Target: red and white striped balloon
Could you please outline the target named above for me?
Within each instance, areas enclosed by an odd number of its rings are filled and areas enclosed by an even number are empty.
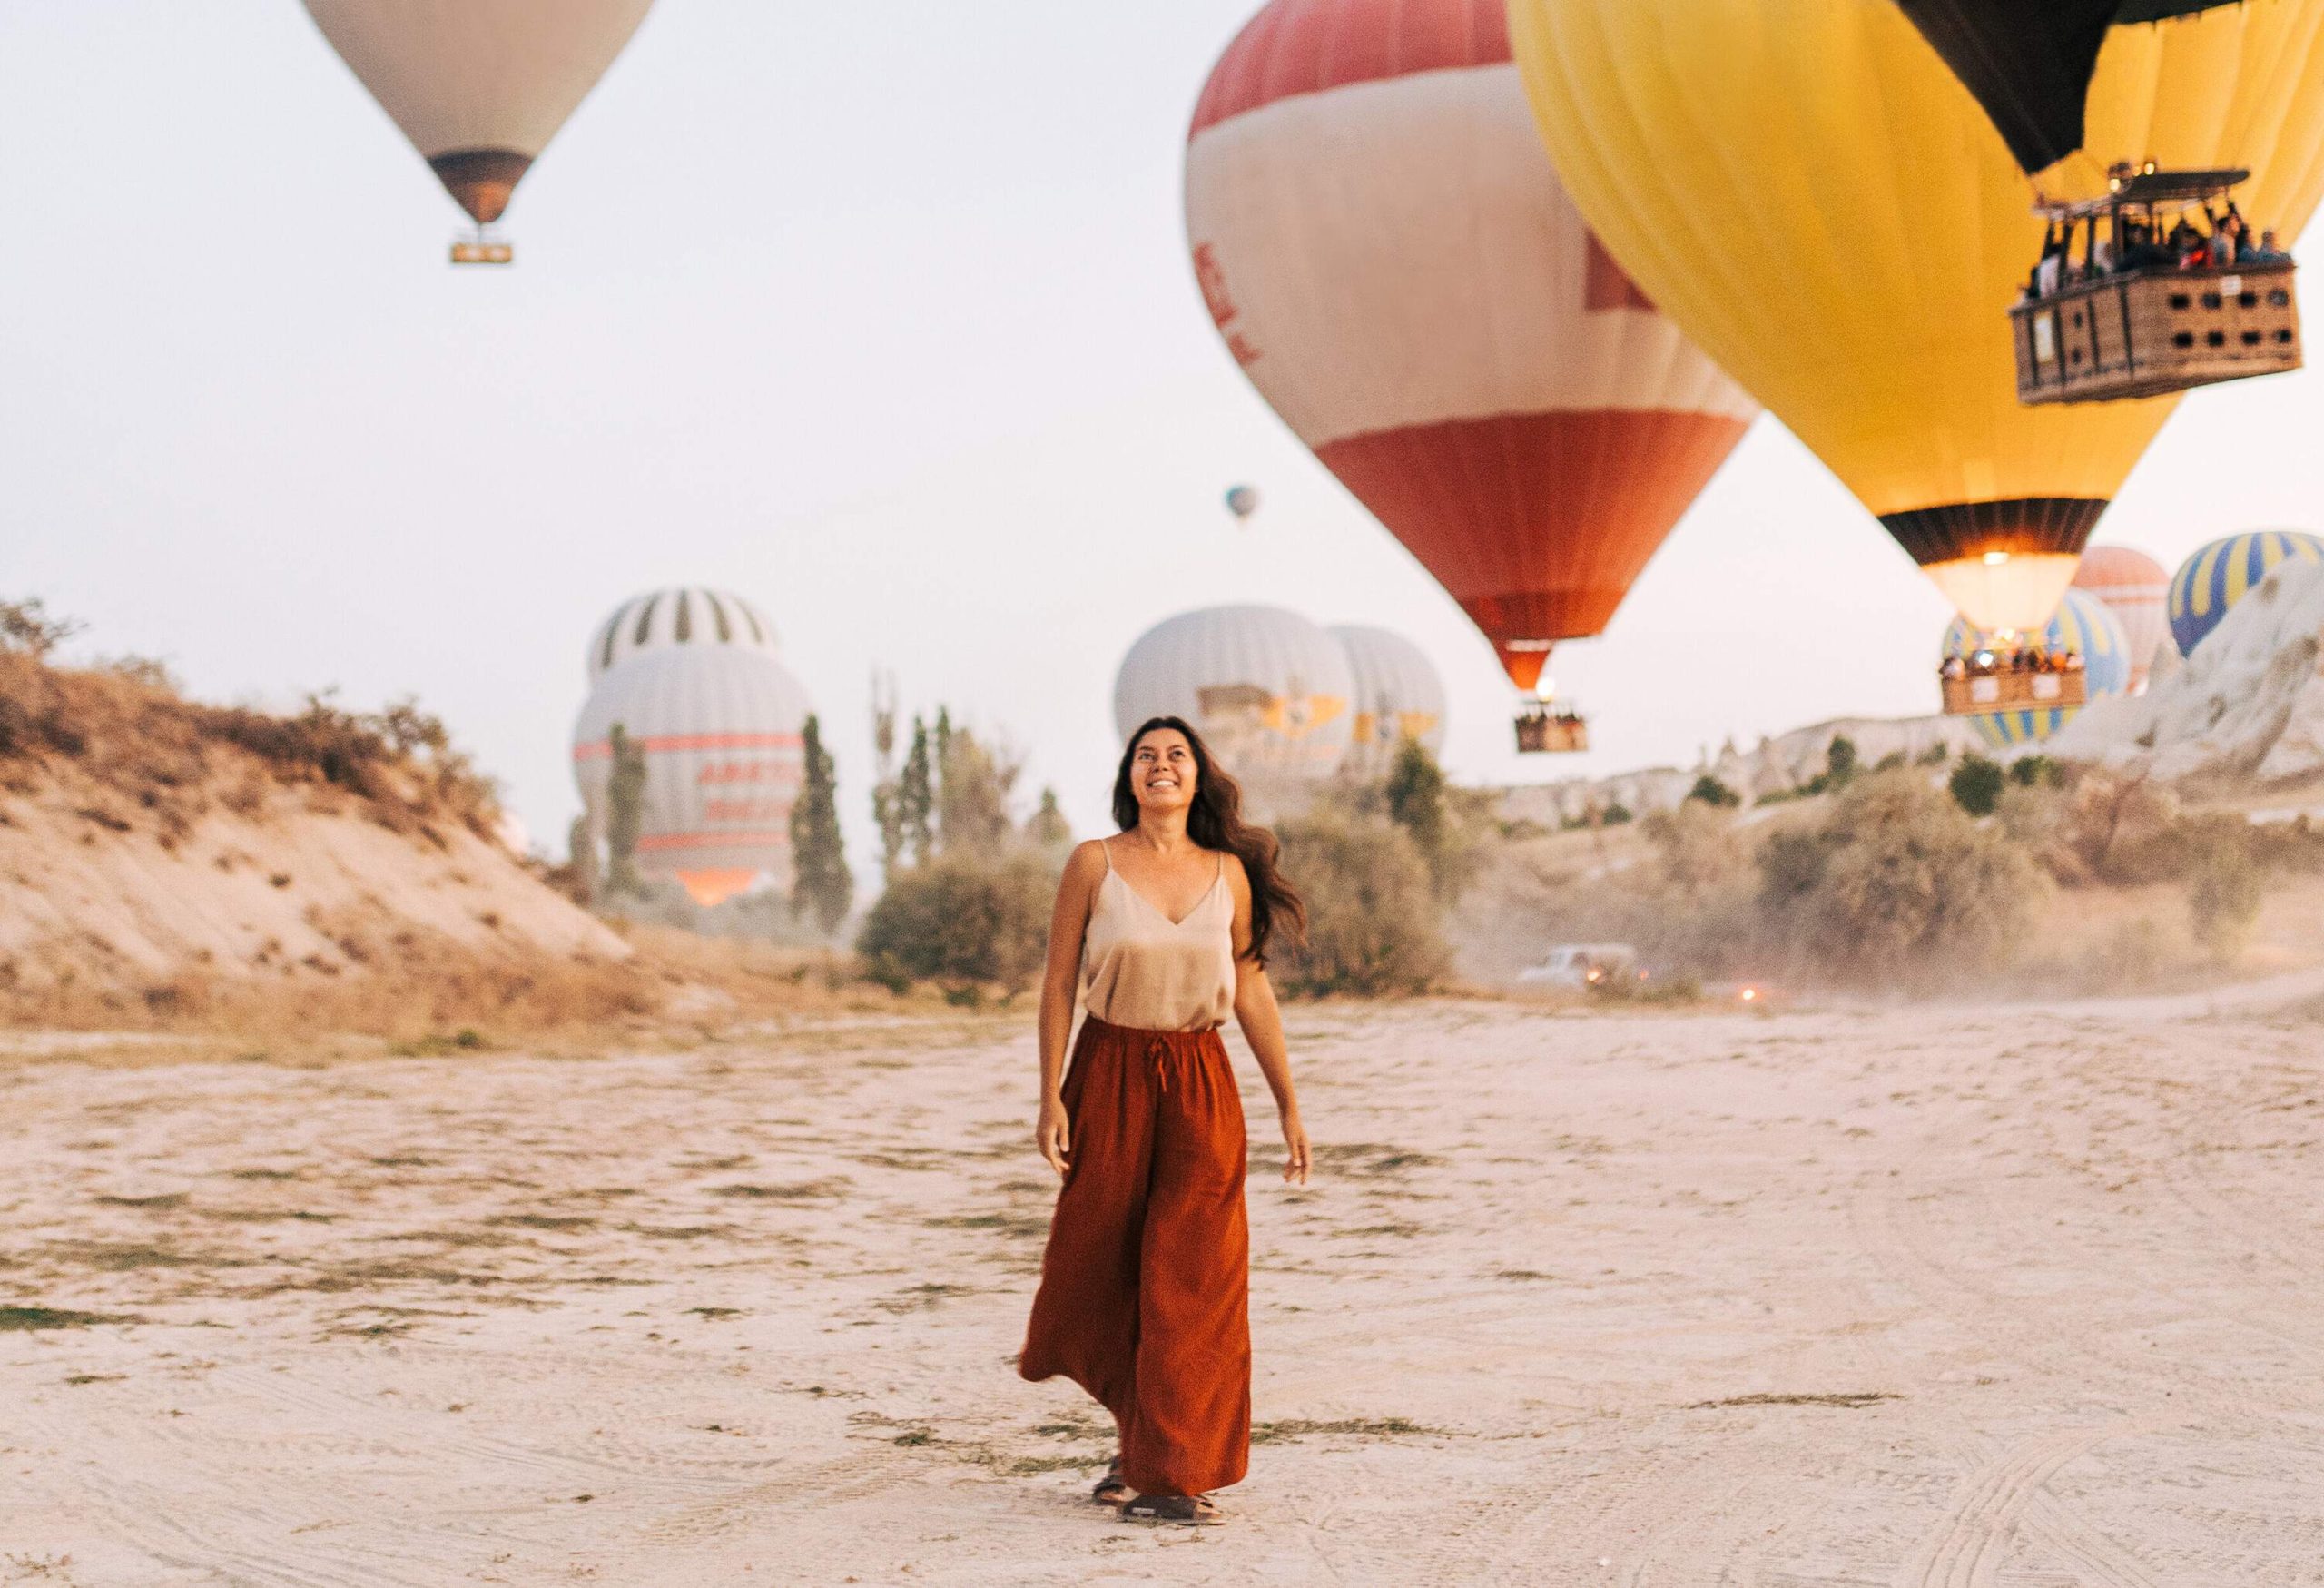
[[[1758,406],[1646,300],[1589,232],[1544,154],[1510,49],[1503,0],[1272,0],[1228,47],[1198,103],[1186,161],[1188,240],[1206,303],[1233,356],[1291,428],[1461,603],[1521,687],[1532,687],[1551,641],[1599,634],[1647,561],[1743,433]]]
[[[576,725],[573,754],[576,779],[595,833],[602,837],[608,824],[612,756],[611,730],[617,725],[643,751],[646,774],[635,860],[641,873],[675,879],[701,904],[712,905],[764,881],[786,887],[791,880],[790,816],[803,781],[803,727],[810,707],[803,690],[774,656],[738,646],[672,646],[646,651],[603,675]]]

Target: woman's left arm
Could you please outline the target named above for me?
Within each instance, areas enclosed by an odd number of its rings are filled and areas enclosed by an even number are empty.
[[[1311,1149],[1299,1110],[1278,1005],[1265,967],[1251,954],[1250,928],[1251,901],[1248,880],[1238,860],[1228,863],[1235,909],[1233,937],[1236,968],[1235,1014],[1275,1101],[1286,1152],[1283,1177],[1287,1183],[1306,1184],[1310,1176]]]

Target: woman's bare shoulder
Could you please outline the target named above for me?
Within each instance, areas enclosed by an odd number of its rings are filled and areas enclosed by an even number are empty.
[[[1090,839],[1078,843],[1068,856],[1064,871],[1064,876],[1068,879],[1081,880],[1101,874],[1109,865],[1103,840]]]

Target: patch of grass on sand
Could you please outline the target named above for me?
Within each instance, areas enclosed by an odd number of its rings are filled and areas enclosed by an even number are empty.
[[[1327,1421],[1292,1419],[1255,1425],[1250,1437],[1253,1444],[1287,1443],[1310,1435],[1334,1435],[1372,1438],[1440,1436],[1448,1432],[1400,1417],[1371,1419],[1345,1419]]]
[[[334,1266],[303,1277],[281,1279],[250,1293],[255,1298],[296,1293],[340,1294],[368,1290],[388,1284],[413,1282],[448,1287],[483,1287],[506,1283],[499,1276],[448,1269],[417,1260],[353,1262]]]
[[[582,1216],[564,1217],[533,1214],[499,1216],[487,1221],[489,1225],[502,1227],[512,1227],[566,1233],[586,1231],[595,1228],[596,1219]]]
[[[940,1169],[945,1166],[937,1159],[948,1156],[983,1156],[977,1152],[951,1154],[931,1149],[898,1149],[851,1156],[854,1161],[872,1167],[905,1170],[924,1171]]]
[[[946,1299],[975,1294],[973,1287],[929,1282],[875,1303],[881,1309],[897,1315],[931,1309]]]
[[[143,1321],[133,1315],[103,1315],[33,1306],[0,1306],[0,1332],[44,1330],[87,1327],[104,1324],[131,1324]]]
[[[149,1244],[66,1241],[48,1243],[42,1255],[107,1272],[126,1272],[203,1266],[232,1266],[221,1259],[194,1256],[166,1247]]]
[[[1758,1394],[1694,1403],[1687,1409],[1712,1409],[1732,1407],[1803,1406],[1858,1409],[1884,1402],[1902,1399],[1900,1396],[1886,1392],[1852,1392],[1843,1393]]]
[[[1106,1458],[1102,1455],[1082,1455],[1007,1458],[998,1468],[1003,1475],[1012,1476],[1029,1476],[1067,1470],[1091,1470],[1104,1465]]]
[[[790,1202],[840,1198],[852,1184],[843,1177],[828,1177],[819,1179],[783,1185],[759,1185],[738,1183],[712,1189],[711,1194],[725,1198]]]
[[[99,1195],[93,1199],[99,1205],[151,1211],[164,1211],[182,1208],[188,1199],[185,1193],[180,1192],[138,1198]]]
[[[1361,1238],[1381,1237],[1410,1238],[1422,1233],[1421,1227],[1407,1223],[1390,1223],[1334,1232],[1338,1238]]]
[[[412,1058],[428,1058],[450,1056],[457,1053],[486,1050],[490,1045],[483,1034],[472,1029],[463,1029],[452,1033],[432,1033],[412,1041],[395,1042],[388,1050],[392,1056]]]
[[[1415,1169],[1441,1166],[1445,1160],[1433,1155],[1389,1144],[1373,1143],[1328,1143],[1316,1145],[1312,1150],[1317,1166],[1338,1169],[1346,1172],[1367,1177],[1396,1176]]]
[[[1017,1238],[1037,1238],[1046,1236],[1049,1228],[1049,1221],[1047,1218],[1016,1214],[982,1214],[984,1215],[943,1217],[923,1220],[926,1227],[940,1228],[978,1229],[1001,1231]]]
[[[650,1239],[671,1240],[688,1240],[722,1238],[734,1234],[733,1227],[719,1225],[670,1227],[648,1226],[631,1223],[617,1227],[624,1232],[638,1235]]]
[[[123,1381],[128,1376],[116,1374],[78,1374],[66,1376],[62,1382],[68,1386],[81,1386],[97,1383]]]
[[[706,1320],[714,1321],[743,1316],[742,1309],[724,1307],[697,1307],[685,1309],[686,1314],[701,1317]]]
[[[1497,1271],[1493,1277],[1501,1280],[1515,1282],[1551,1282],[1555,1280],[1555,1276],[1549,1273],[1529,1269],[1511,1268]]]
[[[245,1180],[273,1181],[283,1181],[300,1179],[301,1171],[294,1169],[280,1169],[265,1168],[252,1168],[230,1171],[231,1178]]]

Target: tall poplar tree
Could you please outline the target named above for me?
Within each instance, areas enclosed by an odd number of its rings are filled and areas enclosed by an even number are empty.
[[[812,918],[826,934],[834,932],[846,916],[852,902],[853,879],[846,859],[837,811],[835,764],[822,741],[818,717],[811,714],[803,730],[803,776],[801,793],[792,813],[790,826],[794,873],[791,904],[794,914]]]

